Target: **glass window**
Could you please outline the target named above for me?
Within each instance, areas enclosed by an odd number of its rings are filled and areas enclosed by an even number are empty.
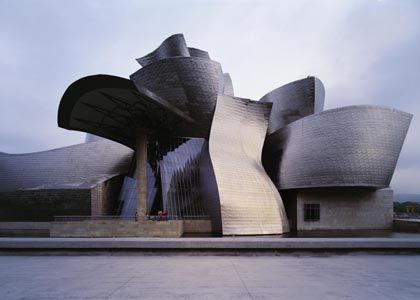
[[[320,204],[318,203],[311,203],[309,204],[304,204],[304,221],[319,221],[320,217]]]

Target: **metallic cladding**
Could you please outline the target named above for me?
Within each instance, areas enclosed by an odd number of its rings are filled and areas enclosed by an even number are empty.
[[[206,51],[188,47],[182,34],[176,34],[166,39],[156,50],[137,60],[143,67],[130,76],[131,80],[107,75],[88,76],[75,82],[66,90],[60,103],[58,121],[59,127],[83,131],[116,141],[134,149],[138,128],[147,128],[149,147],[148,209],[160,204],[174,216],[199,215],[210,214],[213,231],[227,235],[256,234],[278,234],[290,230],[279,190],[286,195],[296,189],[306,188],[356,186],[379,189],[389,185],[412,115],[396,110],[371,106],[352,106],[323,112],[325,91],[322,82],[313,76],[284,85],[263,96],[259,102],[233,97],[234,93],[231,79],[228,73],[224,73],[219,63],[212,61]],[[135,214],[137,193],[135,179],[127,177],[121,195],[123,202],[123,215]],[[71,183],[75,186],[89,184],[89,180],[81,183],[70,176],[84,177],[71,168],[64,170],[60,169],[65,176],[61,183],[44,179],[35,184],[22,184],[24,188],[41,186],[43,181],[49,186]],[[204,139],[172,144],[172,138],[190,139],[196,137]],[[19,176],[24,167],[17,163],[18,169],[1,173]],[[0,154],[0,168],[4,168],[4,155]],[[98,150],[82,150],[92,152],[96,159]],[[120,165],[111,158],[110,162],[116,166]],[[6,179],[1,184],[6,186],[10,184]],[[41,171],[51,170],[51,165]],[[59,164],[54,158],[51,164]],[[29,166],[33,162],[23,160]]]
[[[153,92],[193,118],[197,123],[191,136],[198,137],[207,137],[210,130],[211,122],[218,93],[223,93],[224,84],[222,68],[219,63],[209,60],[193,57],[174,57],[161,60],[143,67],[129,77],[138,88],[143,87]]]
[[[224,86],[223,89],[223,94],[230,96],[234,96],[234,91],[233,87],[232,80],[229,73],[223,73]]]
[[[161,45],[157,49],[143,57],[136,59],[139,64],[143,67],[165,58],[182,56],[186,57],[190,57],[190,52],[187,46],[183,34],[174,34],[163,41]]]
[[[212,228],[212,232],[218,233],[222,233],[222,222],[220,200],[218,186],[216,180],[212,163],[210,158],[209,149],[209,144],[207,140],[203,145],[202,154],[200,158],[199,175],[199,186],[200,196],[204,202],[205,210],[208,214],[210,216]]]
[[[187,47],[187,45],[183,34],[174,34],[163,41],[161,45],[155,50],[143,57],[136,59],[139,64],[143,67],[156,62],[167,58],[176,57],[194,57],[203,59],[210,60],[210,57],[207,51],[191,47]]]
[[[389,186],[412,116],[411,114],[384,107],[361,105],[344,107],[325,111],[318,114],[308,116],[296,121],[268,136],[264,149],[263,161],[268,173],[279,189],[291,189],[315,187],[363,186],[377,188],[381,188]]]
[[[254,101],[222,95],[218,97],[209,140],[209,153],[215,176],[220,200],[222,228],[225,235],[279,234],[289,231],[288,222],[280,194],[266,173],[261,162],[261,153],[266,133],[271,106],[269,103],[261,103]]]
[[[189,47],[188,46],[188,50],[191,57],[195,57],[203,59],[210,60],[210,58],[209,53],[200,49]]]
[[[307,78],[295,81],[282,86],[268,93],[261,98],[260,101],[273,103],[268,130],[268,135],[294,121],[309,115],[323,111],[325,91],[322,83],[317,77],[307,77]]]
[[[117,175],[127,173],[129,168],[133,152],[131,149],[114,142],[106,140],[101,141],[85,143],[51,150],[25,154],[12,154],[0,153],[0,192],[30,189],[72,189],[89,188],[100,182]]]
[[[229,74],[223,74],[220,64],[210,60],[207,52],[199,49],[187,47],[181,33],[170,37],[163,42],[161,46],[150,54],[140,59],[144,67],[131,75],[132,81],[120,77],[105,75],[95,75],[82,78],[70,85],[64,94],[60,103],[58,118],[59,126],[68,129],[88,132],[123,144],[134,149],[135,145],[135,128],[146,126],[151,134],[198,137],[208,137],[217,96],[220,92],[233,95],[233,88]]]

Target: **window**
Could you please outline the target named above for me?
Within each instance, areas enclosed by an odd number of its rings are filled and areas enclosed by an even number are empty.
[[[320,204],[304,204],[304,221],[319,221],[320,217]]]

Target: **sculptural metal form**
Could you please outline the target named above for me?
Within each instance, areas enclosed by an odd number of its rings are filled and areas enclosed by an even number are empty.
[[[262,149],[267,129],[271,108],[271,104],[223,95],[219,95],[211,129],[209,144],[209,152],[216,180],[220,202],[223,233],[228,235],[237,234],[277,234],[289,231],[285,210],[279,193],[262,166],[261,159]]]
[[[207,52],[187,46],[181,33],[168,38],[153,52],[137,60],[143,67],[129,77],[134,84],[127,80],[114,78],[103,78],[120,84],[104,83],[76,96],[70,92],[84,83],[93,78],[83,79],[65,93],[60,105],[58,122],[61,127],[89,132],[120,142],[134,149],[136,136],[135,128],[145,127],[149,138],[158,137],[193,137],[203,139],[201,150],[200,180],[190,180],[191,189],[199,189],[199,198],[207,208],[207,213],[212,217],[213,227],[225,234],[255,234],[282,233],[288,231],[287,219],[278,189],[326,186],[368,186],[377,188],[388,186],[412,115],[392,110],[363,106],[339,109],[322,112],[324,101],[324,87],[319,79],[310,77],[285,85],[267,94],[258,102],[233,97],[232,83],[229,74],[223,74],[220,64],[211,60]],[[161,174],[163,181],[162,197],[165,207],[178,207],[177,215],[182,214],[181,204],[169,199],[185,198],[180,202],[191,202],[192,194],[182,196],[169,189],[186,176],[184,170],[191,169],[192,161],[197,161],[197,154],[190,154],[190,160],[182,150],[176,151],[156,163],[155,174]],[[271,182],[261,163],[262,155],[265,168],[273,181]],[[99,83],[102,77],[96,77]]]
[[[347,107],[323,112],[324,88],[319,78],[310,77],[285,85],[267,94],[258,102],[234,97],[232,82],[228,73],[223,73],[220,64],[212,60],[206,51],[188,47],[181,33],[168,38],[153,52],[137,60],[143,67],[126,79],[108,75],[96,75],[83,78],[70,85],[61,100],[58,115],[58,125],[63,128],[91,133],[123,144],[135,150],[140,130],[149,147],[141,153],[141,165],[137,159],[137,168],[142,170],[142,176],[132,176],[126,183],[121,193],[127,204],[134,194],[141,195],[137,200],[143,207],[137,207],[137,211],[150,211],[159,205],[171,211],[173,217],[184,218],[194,215],[210,215],[214,230],[228,234],[271,234],[288,232],[288,224],[279,190],[320,187],[359,186],[379,188],[388,186],[392,176],[412,115],[395,110],[370,106]],[[134,193],[129,193],[130,185],[137,185]],[[123,213],[131,214],[128,204]],[[148,182],[139,183],[146,175]],[[148,151],[147,164],[143,154]]]

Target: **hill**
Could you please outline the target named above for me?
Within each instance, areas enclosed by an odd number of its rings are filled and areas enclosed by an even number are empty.
[[[401,193],[399,194],[394,194],[394,202],[416,202],[420,203],[420,194],[409,194]]]

